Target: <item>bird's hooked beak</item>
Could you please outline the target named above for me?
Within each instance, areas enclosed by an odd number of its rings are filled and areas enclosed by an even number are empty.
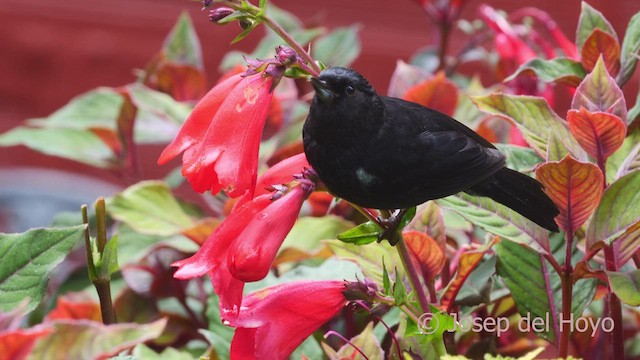
[[[332,105],[335,94],[330,88],[326,82],[317,78],[313,77],[311,79],[311,83],[316,93],[316,95],[321,101],[327,105]]]

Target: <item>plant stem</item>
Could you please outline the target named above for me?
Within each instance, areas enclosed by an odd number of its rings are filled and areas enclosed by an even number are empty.
[[[95,203],[96,219],[96,234],[97,248],[100,254],[102,254],[106,245],[107,240],[106,219],[106,211],[105,200],[103,197],[99,197]]]
[[[98,293],[103,323],[107,325],[116,323],[115,313],[111,297],[110,284],[110,280],[108,276],[105,278],[98,275],[93,283]],[[98,251],[101,257],[107,242],[107,225],[106,227],[107,218],[105,200],[102,196],[96,202],[95,206],[96,218],[96,241]]]
[[[411,259],[410,253],[403,236],[399,235],[399,240],[397,244],[397,249],[413,290],[415,291],[423,314],[431,312],[430,309],[428,300],[423,287],[420,281],[419,276],[415,268]]]
[[[290,34],[278,24],[269,17],[264,15],[263,14],[262,19],[264,24],[271,29],[282,39],[297,52],[300,57],[309,65],[313,76],[317,76],[321,72],[320,68],[314,60],[306,50],[292,38]]]
[[[554,269],[559,275],[563,273],[563,269],[562,267],[553,256],[552,254],[545,254],[544,257],[550,263]]]
[[[574,232],[572,226],[570,226],[565,233],[566,244],[565,247],[565,260],[563,270],[557,274],[561,277],[562,298],[561,319],[565,319],[570,318],[572,311],[573,276],[572,256],[573,252],[573,246]],[[558,356],[562,358],[566,358],[568,354],[568,348],[571,332],[570,328],[565,330],[562,325],[559,328],[560,335],[559,350]],[[567,217],[571,219],[571,207],[569,207]]]
[[[441,21],[439,29],[440,36],[439,43],[438,56],[439,62],[438,66],[437,71],[444,70],[446,66],[446,57],[448,46],[451,27],[451,23],[447,21]]]
[[[94,284],[98,294],[100,302],[100,306],[103,323],[107,325],[116,323],[116,319],[115,312],[113,306],[111,297],[110,284],[108,280],[98,279]]]
[[[612,353],[612,359],[625,359],[624,348],[624,337],[622,325],[622,307],[619,298],[613,292],[609,284],[609,292],[607,297],[609,308],[609,317],[612,319],[615,326],[613,330],[610,334]],[[609,245],[604,248],[605,262],[605,266],[608,271],[618,271],[618,268],[615,253],[613,245]]]

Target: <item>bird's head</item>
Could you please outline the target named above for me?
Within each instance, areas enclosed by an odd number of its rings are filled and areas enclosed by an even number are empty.
[[[326,107],[347,107],[356,109],[360,106],[371,106],[372,100],[377,99],[377,95],[375,91],[364,77],[353,69],[338,67],[331,67],[321,72],[317,78],[312,78],[311,83],[316,92],[314,100],[318,105],[322,104]]]

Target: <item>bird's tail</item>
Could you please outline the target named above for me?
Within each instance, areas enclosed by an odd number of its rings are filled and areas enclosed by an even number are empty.
[[[473,195],[487,196],[500,203],[514,210],[539,225],[551,231],[558,232],[559,228],[553,219],[560,213],[557,207],[543,191],[543,185],[535,179],[523,174],[505,167],[500,170],[490,177],[470,188],[467,192]]]

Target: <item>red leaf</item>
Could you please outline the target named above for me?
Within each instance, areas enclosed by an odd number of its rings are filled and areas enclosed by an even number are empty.
[[[52,329],[48,327],[40,326],[28,329],[21,329],[13,331],[0,333],[0,360],[19,360],[26,359],[35,344],[36,340],[52,331]]]
[[[602,55],[607,69],[610,74],[615,77],[620,72],[620,60],[621,50],[618,41],[610,34],[600,29],[596,28],[587,39],[584,44],[581,51],[582,61],[585,70],[589,71],[593,70],[598,59]]]
[[[206,78],[204,72],[191,65],[182,65],[169,62],[163,64],[157,69],[155,73],[150,76],[146,79],[145,84],[151,88],[168,94],[178,101],[198,101],[206,92]]]
[[[626,126],[622,120],[616,115],[604,112],[591,112],[581,107],[580,111],[574,110],[569,110],[567,120],[570,130],[578,142],[585,150],[588,154],[602,163],[622,145],[626,134]]]
[[[122,96],[124,101],[122,105],[116,122],[118,139],[121,145],[121,152],[118,153],[122,165],[123,165],[128,169],[135,169],[137,166],[135,152],[136,154],[136,145],[134,139],[134,127],[138,108],[136,106],[132,101],[129,91],[125,88],[122,89],[119,89],[119,92]]]
[[[140,324],[122,323],[107,326],[96,322],[84,320],[67,320],[59,321],[53,324],[53,331],[36,343],[32,350],[31,358],[38,359],[44,359],[53,358],[62,360],[89,359],[108,359],[120,352],[152,339],[156,339],[162,332],[166,325],[166,319],[162,319],[149,324]]]
[[[558,207],[561,213],[556,217],[556,223],[566,232],[572,234],[585,222],[598,205],[604,189],[604,178],[602,173],[596,165],[589,163],[583,163],[567,156],[559,162],[551,162],[541,165],[536,171],[536,178],[546,187],[545,191]]]
[[[610,113],[616,115],[626,124],[628,115],[624,95],[614,79],[608,72],[601,56],[596,63],[592,71],[588,74],[577,88],[571,104],[572,109],[578,110],[583,107],[592,112],[600,111]]]
[[[465,251],[460,257],[458,264],[458,268],[455,276],[449,283],[441,298],[441,304],[446,312],[450,312],[456,297],[462,286],[468,277],[481,261],[484,255],[494,244],[498,242],[498,237],[495,237],[476,250]]]
[[[84,319],[98,322],[102,322],[102,318],[99,304],[95,302],[82,299],[75,299],[66,295],[59,298],[55,309],[54,309],[48,314],[47,319],[49,321],[65,319],[76,320]]]
[[[456,85],[447,79],[443,72],[439,72],[436,76],[410,88],[403,96],[405,100],[414,102],[439,111],[450,116],[453,114],[457,105],[458,95],[458,91]]]
[[[409,249],[412,256],[412,260],[416,262],[422,271],[425,281],[433,281],[443,268],[445,257],[440,245],[433,239],[425,233],[417,231],[403,231],[403,237]]]
[[[198,220],[194,226],[188,229],[183,230],[181,233],[185,236],[199,245],[203,245],[204,243],[214,230],[218,227],[222,220],[214,218],[207,217],[202,219]]]

